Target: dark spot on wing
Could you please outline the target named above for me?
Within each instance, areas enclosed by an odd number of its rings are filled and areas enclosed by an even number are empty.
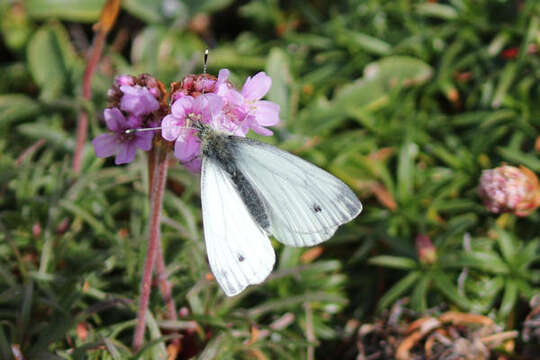
[[[243,262],[245,259],[245,257],[243,255],[239,254],[238,256],[238,260],[239,262]]]
[[[313,207],[313,211],[315,211],[317,213],[322,211],[321,207],[317,204],[314,204]]]

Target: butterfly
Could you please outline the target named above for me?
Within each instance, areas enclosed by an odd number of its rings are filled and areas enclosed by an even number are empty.
[[[237,295],[250,285],[262,283],[272,271],[275,261],[275,254],[269,236],[288,246],[299,247],[314,246],[332,237],[339,226],[352,220],[362,211],[362,204],[352,190],[339,179],[309,162],[271,145],[248,138],[240,137],[219,131],[206,124],[198,123],[196,127],[201,144],[201,197],[205,243],[210,267],[219,285],[228,297]]]

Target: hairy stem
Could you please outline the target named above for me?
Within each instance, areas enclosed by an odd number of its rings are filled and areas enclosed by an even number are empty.
[[[156,258],[156,275],[163,300],[165,302],[167,309],[167,318],[170,320],[177,320],[177,316],[176,307],[172,295],[170,282],[168,280],[168,274],[166,273],[166,269],[161,241],[161,235],[160,237],[158,251]],[[149,152],[148,161],[148,168],[150,177],[149,188],[150,198],[152,194],[151,190],[153,181],[152,176],[156,161],[155,151],[153,149]]]
[[[156,147],[156,162],[154,166],[151,185],[151,194],[150,198],[151,204],[151,214],[149,239],[143,275],[141,281],[141,286],[136,328],[133,340],[133,350],[137,352],[141,348],[144,338],[146,319],[149,297],[151,290],[152,272],[156,257],[160,250],[160,223],[161,211],[168,167],[167,149],[160,147]]]

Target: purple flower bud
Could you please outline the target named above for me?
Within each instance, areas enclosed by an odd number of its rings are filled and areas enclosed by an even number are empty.
[[[483,199],[485,205],[488,210],[494,213],[511,212],[519,216],[526,216],[536,209],[540,204],[540,188],[538,179],[534,173],[528,169],[522,166],[520,168],[504,165],[503,166],[488,170],[484,170],[480,178],[480,183],[478,189],[479,196]]]
[[[146,87],[142,87],[138,85],[134,86],[129,86],[125,85],[120,87],[120,89],[123,93],[120,104],[121,110],[136,116],[141,116],[149,114],[159,109],[159,102]]]
[[[124,74],[116,77],[115,76],[114,83],[115,85],[119,87],[124,86],[131,86],[135,85],[135,79],[133,76]]]

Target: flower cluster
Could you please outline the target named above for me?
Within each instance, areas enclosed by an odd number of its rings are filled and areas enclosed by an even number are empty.
[[[152,147],[152,132],[133,132],[126,134],[125,130],[145,127],[161,127],[161,134],[163,139],[174,144],[174,154],[186,168],[194,172],[200,171],[200,143],[193,125],[197,122],[207,124],[215,129],[239,136],[245,136],[250,129],[262,135],[273,135],[267,127],[279,124],[279,106],[273,102],[262,100],[271,86],[271,78],[262,72],[248,78],[240,91],[236,90],[229,80],[229,70],[221,69],[217,78],[209,74],[189,75],[179,83],[173,83],[170,97],[171,105],[166,111],[167,115],[155,121],[141,121],[144,117],[155,113],[160,109],[159,100],[163,93],[162,88],[157,81],[150,81],[150,76],[144,75],[144,86],[133,77],[124,75],[117,77],[108,95],[113,106],[104,112],[107,127],[114,133],[99,136],[93,142],[96,153],[100,158],[117,154],[116,164],[132,161],[137,148],[147,151]]]
[[[142,132],[126,133],[127,129],[156,126],[160,117],[161,108],[160,101],[164,96],[163,86],[150,75],[143,74],[138,77],[123,75],[116,77],[113,85],[107,94],[111,107],[104,110],[104,118],[107,128],[112,132],[100,135],[92,141],[97,157],[107,157],[115,155],[115,164],[124,164],[133,161],[137,148],[146,151],[151,150],[154,133],[150,132]]]
[[[538,179],[534,173],[528,169],[522,166],[520,168],[504,165],[503,166],[488,170],[483,170],[480,180],[478,192],[488,210],[494,213],[511,212],[519,216],[526,216],[536,209],[540,204],[540,187]]]

